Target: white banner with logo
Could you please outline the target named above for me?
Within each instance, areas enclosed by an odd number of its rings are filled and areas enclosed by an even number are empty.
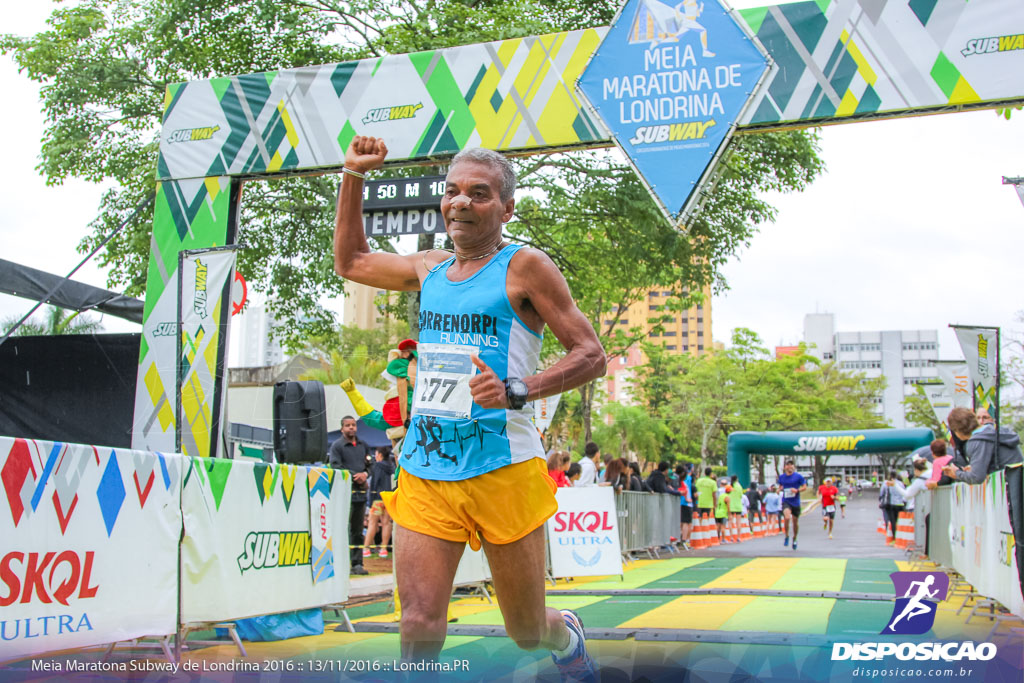
[[[177,605],[177,546],[181,528],[180,503],[181,457],[177,455],[0,437],[0,468],[4,501],[0,519],[0,661],[46,652],[175,633]]]
[[[940,379],[948,392],[952,397],[953,407],[965,407],[970,408],[972,404],[970,379],[966,361],[932,361]]]
[[[181,325],[178,352],[180,386],[176,422],[179,432],[182,453],[189,456],[215,456],[226,402],[218,399],[217,384],[224,374],[223,349],[226,345],[221,337],[222,323],[226,323],[226,302],[230,300],[230,287],[235,270],[236,248],[179,253],[179,318]]]
[[[535,412],[534,419],[535,424],[538,430],[545,432],[551,424],[554,415],[560,402],[561,394],[534,400],[534,408]]]
[[[307,478],[312,542],[310,564],[314,585],[335,576],[334,561],[334,540],[330,492],[333,474],[331,469],[311,467],[307,471]]]
[[[348,549],[333,555],[334,575],[314,583],[311,567],[312,543],[308,480],[310,467],[209,458],[191,458],[184,461],[182,509],[186,534],[181,545],[182,583],[182,622],[187,623],[250,617],[343,602],[349,597]],[[328,470],[329,490],[326,527],[336,530],[347,530],[351,482],[345,471]]]
[[[953,396],[944,382],[926,383],[923,382],[916,384],[916,390],[925,397],[933,411],[936,418],[941,425],[945,425],[948,415],[954,406],[953,400]]]
[[[580,488],[559,488],[556,493],[558,510],[547,522],[548,539],[553,577],[564,577],[606,575],[621,575],[623,571],[614,493],[610,487],[584,487]]]
[[[996,384],[998,373],[998,354],[999,332],[998,328],[988,327],[973,327],[952,325],[963,351],[973,392],[975,408],[988,408],[993,417],[996,417]]]
[[[953,484],[949,532],[953,565],[980,594],[994,598],[1017,616],[1024,618],[1024,599],[1021,595],[1018,571],[1014,551],[1014,540],[1009,522],[1004,473],[1000,470],[990,475],[983,484],[973,485],[959,483]]]

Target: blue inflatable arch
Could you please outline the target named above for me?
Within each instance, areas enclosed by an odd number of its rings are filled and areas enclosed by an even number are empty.
[[[825,454],[842,454],[865,455],[883,452],[909,451],[930,444],[934,437],[933,432],[925,427],[904,429],[880,429],[837,431],[799,432],[735,432],[729,435],[727,443],[727,470],[730,475],[737,475],[742,487],[750,485],[750,454],[799,456]]]

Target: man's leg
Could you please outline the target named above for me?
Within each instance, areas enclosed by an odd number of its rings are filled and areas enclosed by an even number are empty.
[[[444,643],[447,629],[447,611],[455,574],[466,544],[439,539],[407,529],[395,522],[395,574],[402,605],[400,632],[402,658],[413,660],[427,660],[436,659]]]
[[[799,527],[799,515],[795,514],[794,515],[791,510],[790,515],[792,519],[792,523],[793,531],[792,535],[794,546],[796,543]]]
[[[784,545],[788,545],[789,541],[790,533],[791,511],[788,505],[783,504],[782,513],[784,524],[784,528],[785,536]]]
[[[371,508],[370,514],[369,514],[363,550],[363,556],[365,557],[369,556],[371,546],[374,544],[378,527],[378,517]]]
[[[483,546],[492,574],[493,584],[508,636],[522,649],[531,650],[542,648],[550,650],[561,650],[567,647],[570,641],[570,635],[561,613],[557,609],[545,607],[545,538],[543,525],[523,538],[508,544],[499,545],[483,540]]]
[[[362,567],[362,548],[364,541],[365,502],[352,502],[350,508],[349,530],[350,548],[350,562],[352,568],[358,567]],[[356,573],[366,573],[357,571]]]

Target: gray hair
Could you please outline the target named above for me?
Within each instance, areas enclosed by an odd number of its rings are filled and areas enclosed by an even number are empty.
[[[505,156],[493,150],[478,147],[465,149],[457,153],[451,161],[450,168],[463,161],[469,161],[489,166],[498,171],[501,177],[501,184],[499,188],[499,196],[502,202],[506,202],[513,198],[517,183],[516,173],[511,164]]]

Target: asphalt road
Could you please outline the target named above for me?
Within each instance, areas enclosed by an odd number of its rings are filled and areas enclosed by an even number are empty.
[[[821,507],[816,504],[810,511],[805,510],[809,501],[813,500],[807,491],[803,495],[805,512],[800,517],[797,551],[783,545],[784,534],[750,540],[736,544],[721,545],[706,549],[682,552],[687,555],[702,557],[764,557],[783,556],[788,557],[883,558],[897,560],[906,559],[904,550],[886,545],[883,536],[877,532],[877,521],[882,516],[877,504],[878,489],[868,489],[848,498],[845,519],[837,512],[833,532],[833,539],[829,540],[827,531],[823,530]]]

